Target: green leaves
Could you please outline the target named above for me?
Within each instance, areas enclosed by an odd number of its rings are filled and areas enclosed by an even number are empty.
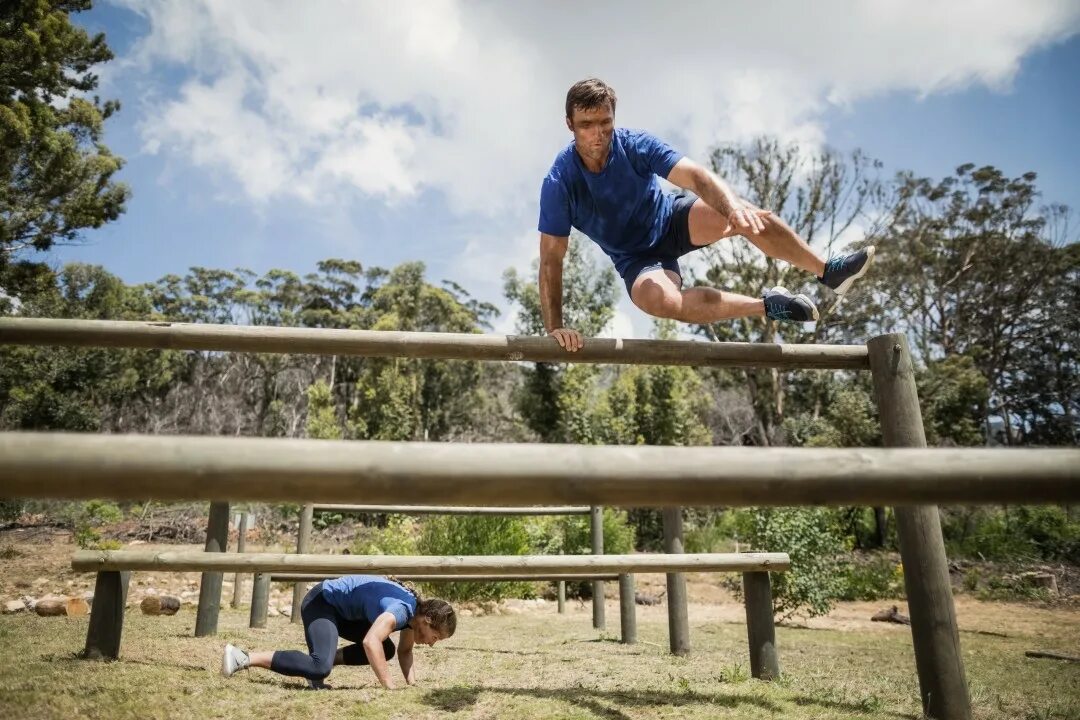
[[[95,228],[119,217],[130,194],[126,186],[111,179],[124,163],[101,143],[104,120],[120,107],[116,102],[81,96],[97,87],[97,77],[89,71],[93,65],[113,58],[102,34],[92,38],[69,22],[68,13],[88,9],[90,2],[49,2],[45,0],[12,0],[0,12],[0,175],[0,268],[9,262],[14,253],[30,248],[47,251],[54,243],[74,241],[85,228]]]

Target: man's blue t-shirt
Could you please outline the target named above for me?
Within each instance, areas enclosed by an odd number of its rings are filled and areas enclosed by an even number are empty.
[[[610,256],[619,271],[635,256],[646,253],[658,243],[671,216],[673,197],[663,191],[656,176],[666,178],[682,155],[654,136],[641,130],[615,128],[608,162],[600,173],[593,173],[586,169],[572,142],[557,156],[542,185],[538,228],[540,232],[561,237],[569,235],[572,226],[594,241]]]
[[[374,623],[375,619],[385,611],[394,614],[397,630],[405,629],[410,619],[415,615],[417,604],[415,596],[402,586],[381,576],[369,575],[350,575],[322,582],[322,597],[345,618],[349,620],[363,620],[369,623]]]

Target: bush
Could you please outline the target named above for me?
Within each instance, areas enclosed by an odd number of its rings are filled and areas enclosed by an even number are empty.
[[[943,533],[950,556],[1002,561],[1062,561],[1080,564],[1080,522],[1071,519],[1064,508],[1057,506],[1019,506],[1010,507],[947,508],[942,511]]]
[[[734,538],[738,537],[735,514],[729,512],[718,514],[712,514],[706,517],[698,519],[691,519],[684,528],[684,548],[687,553],[703,553],[730,552],[734,550]]]
[[[825,508],[769,508],[738,512],[737,521],[756,552],[787,552],[791,560],[791,570],[771,575],[774,613],[781,621],[800,615],[813,617],[825,614],[831,609],[833,600],[839,597],[843,587],[840,572],[842,555],[847,549],[833,521],[834,515]]]
[[[449,515],[429,518],[424,524],[418,543],[419,553],[429,555],[527,555],[530,551],[529,537],[523,521],[519,518],[504,516],[461,516]],[[466,583],[441,583],[436,586],[426,584],[422,588],[424,595],[435,595],[449,601],[498,600],[507,597],[528,596],[532,594],[532,584],[523,582],[485,583],[470,582]]]
[[[92,500],[84,503],[74,505],[71,509],[69,519],[73,527],[73,539],[80,548],[87,549],[117,549],[121,545],[116,541],[103,541],[100,534],[100,530],[104,525],[118,522],[123,519],[123,514],[119,507],[113,503],[99,500]]]
[[[356,537],[350,547],[350,553],[358,555],[411,555],[417,553],[417,529],[415,521],[409,517],[398,515],[391,515],[385,528],[367,527],[358,530]]]
[[[626,511],[604,506],[602,510],[603,554],[627,554],[633,551],[635,543],[635,529],[628,524]],[[591,519],[589,515],[573,515],[559,518],[557,524],[563,537],[562,550],[567,554],[592,554]]]
[[[903,566],[886,555],[875,555],[867,558],[853,557],[841,564],[840,587],[837,599],[844,600],[873,600],[899,598],[904,598]]]

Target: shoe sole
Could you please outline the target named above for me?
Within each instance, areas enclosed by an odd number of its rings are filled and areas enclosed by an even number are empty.
[[[839,297],[843,297],[850,289],[854,282],[863,277],[871,265],[873,261],[876,251],[875,246],[871,246],[866,247],[867,255],[867,259],[862,268],[858,272],[847,279],[836,288],[833,292]]]
[[[221,675],[226,678],[231,677],[232,673],[228,670],[229,662],[229,648],[227,645],[223,653],[221,667]]]

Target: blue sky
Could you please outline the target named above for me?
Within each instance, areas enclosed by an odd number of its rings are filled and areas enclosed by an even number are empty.
[[[128,211],[119,221],[87,234],[85,245],[54,249],[51,259],[100,263],[129,282],[147,281],[194,266],[311,271],[318,259],[343,256],[381,267],[418,259],[427,262],[430,280],[454,279],[482,299],[503,305],[500,276],[511,265],[526,273],[536,253],[536,196],[541,177],[569,136],[562,123],[562,100],[569,83],[591,74],[605,78],[619,93],[618,123],[649,129],[700,160],[717,141],[742,141],[765,132],[812,147],[860,148],[896,169],[939,178],[963,162],[996,165],[1010,175],[1036,170],[1045,200],[1080,207],[1080,140],[1074,128],[1080,107],[1080,8],[1076,2],[860,2],[684,3],[663,9],[653,2],[518,3],[434,1],[389,9],[383,4],[114,0],[74,18],[91,31],[103,31],[118,58],[101,69],[101,96],[120,99],[124,108],[107,124],[106,143],[128,162],[120,177],[134,189]],[[651,322],[623,299],[612,335],[648,337]],[[512,332],[512,317],[506,315],[496,330]]]

